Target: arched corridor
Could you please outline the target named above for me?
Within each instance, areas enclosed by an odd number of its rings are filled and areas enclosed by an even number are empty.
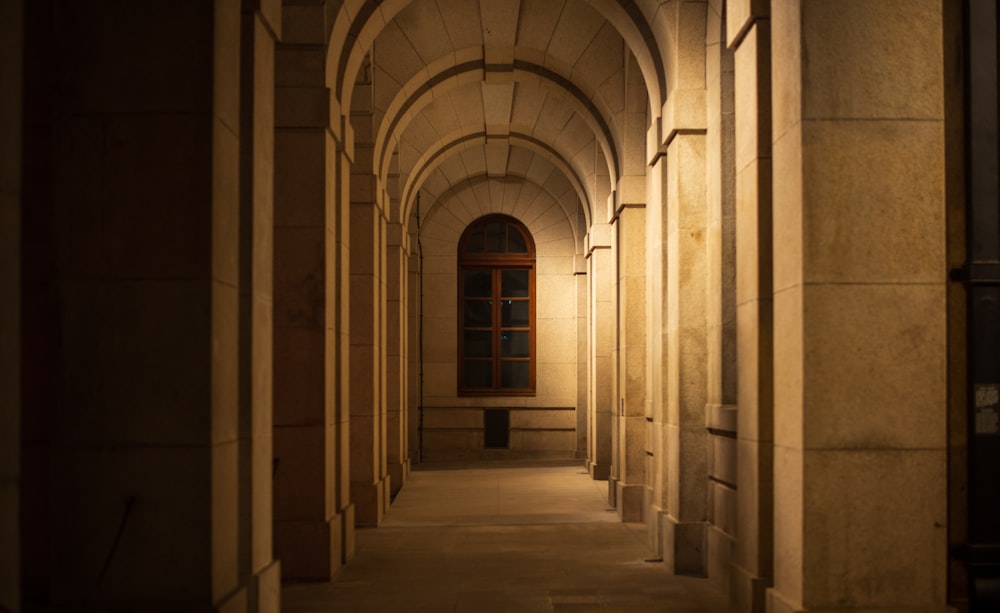
[[[573,481],[601,494],[602,522],[589,522],[599,541],[567,538],[582,554],[550,563],[536,596],[557,610],[560,575],[574,582],[601,573],[602,542],[640,541],[642,580],[718,593],[732,612],[991,611],[1000,607],[1000,293],[1000,132],[997,6],[988,0],[176,0],[165,2],[11,0],[0,3],[0,613],[45,611],[276,613],[308,584],[336,586],[369,564],[365,547],[414,528],[396,525],[435,463],[574,462]],[[523,509],[549,509],[562,489],[541,473],[525,473]],[[410,590],[383,575],[371,598]],[[471,494],[436,514],[478,503]],[[627,596],[609,587],[601,606]],[[660,593],[636,583],[632,597]]]

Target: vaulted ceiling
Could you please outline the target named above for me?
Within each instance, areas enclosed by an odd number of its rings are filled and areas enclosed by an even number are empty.
[[[659,116],[669,85],[664,67],[671,62],[665,42],[682,3],[649,0],[345,0],[335,20],[328,58],[328,80],[343,109],[350,109],[357,150],[355,173],[371,171],[382,191],[391,220],[407,222],[419,191],[431,204],[461,190],[462,183],[488,190],[492,179],[505,186],[530,184],[561,202],[580,235],[592,222],[606,219],[621,177],[643,174],[646,161],[646,132]]]

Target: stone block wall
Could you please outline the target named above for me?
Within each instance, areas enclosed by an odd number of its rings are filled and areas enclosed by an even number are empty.
[[[577,323],[576,239],[570,222],[555,196],[526,181],[506,179],[520,188],[505,190],[509,194],[520,194],[520,200],[500,199],[477,204],[472,184],[461,185],[441,201],[429,206],[425,201],[426,219],[421,223],[423,315],[417,325],[423,326],[423,394],[411,411],[422,414],[422,431],[411,445],[420,447],[422,458],[428,461],[466,459],[544,457],[574,457],[577,452]],[[466,227],[480,216],[494,212],[510,214],[524,222],[536,244],[536,394],[532,397],[462,397],[457,394],[458,343],[457,338],[457,261],[458,241]],[[510,449],[484,449],[482,410],[486,408],[510,408]],[[419,347],[412,347],[411,355],[419,362]],[[484,188],[479,195],[492,193]]]

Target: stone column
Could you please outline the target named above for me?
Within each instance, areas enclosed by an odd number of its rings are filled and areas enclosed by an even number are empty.
[[[256,2],[243,2],[241,70],[240,272],[240,361],[239,384],[240,425],[240,579],[248,585],[248,611],[277,612],[280,608],[280,564],[273,559],[273,430],[273,344],[274,64],[275,38],[281,27],[280,6]]]
[[[705,421],[709,434],[707,528],[707,573],[711,582],[722,590],[729,590],[732,554],[737,526],[737,404],[736,272],[740,266],[736,251],[734,96],[734,68],[733,53],[725,44],[725,8],[722,0],[713,0],[708,3],[708,19],[706,31],[706,124],[707,252],[707,404],[705,408]]]
[[[582,459],[588,458],[587,433],[589,428],[590,368],[590,300],[588,291],[587,270],[589,258],[579,254],[574,257],[574,285],[576,289],[576,446],[576,457]]]
[[[353,130],[346,118],[341,117],[340,137],[332,143],[328,142],[328,173],[335,174],[337,181],[327,181],[328,198],[335,203],[332,213],[332,224],[328,229],[328,240],[334,245],[329,256],[332,260],[333,283],[327,286],[327,303],[330,323],[327,332],[327,354],[332,363],[328,367],[331,394],[335,407],[332,458],[335,480],[332,503],[342,517],[342,561],[346,562],[353,557],[355,544],[355,506],[351,496],[351,327],[350,293],[351,283],[351,192],[350,173],[353,163]]]
[[[666,363],[667,391],[663,432],[664,458],[667,474],[666,507],[663,522],[664,558],[669,568],[678,573],[701,573],[705,571],[707,468],[705,409],[707,402],[707,306],[705,162],[705,137],[701,134],[677,134],[667,147],[666,214],[667,269],[666,308]]]
[[[646,488],[644,494],[644,511],[648,534],[648,544],[657,557],[663,557],[661,534],[661,517],[666,507],[666,478],[663,441],[663,424],[665,412],[666,382],[665,346],[666,262],[663,236],[665,208],[663,193],[666,159],[657,152],[661,141],[659,121],[654,123],[647,133],[647,150],[654,152],[647,175],[646,244],[647,259],[646,264],[647,289],[646,304],[647,333],[645,434],[646,472]]]
[[[408,300],[406,305],[407,315],[407,334],[408,412],[406,426],[409,440],[407,463],[421,463],[422,376],[422,335],[419,317],[422,298],[421,271],[421,259],[416,233],[408,232],[407,241],[412,247],[408,256],[407,281]],[[410,227],[415,228],[415,223],[411,221]]]
[[[618,228],[616,207],[612,203],[610,215],[612,265],[613,269],[610,291],[611,299],[611,311],[615,317],[612,334],[612,345],[610,357],[611,365],[611,379],[609,389],[613,407],[610,418],[610,437],[611,445],[609,473],[607,479],[607,504],[611,507],[617,509],[617,484],[620,480],[621,460],[624,450],[620,435],[623,425],[623,400],[621,387],[623,367],[621,363],[622,349],[621,311],[620,304],[622,299],[621,295]],[[617,197],[612,194],[612,199]]]
[[[945,611],[946,599],[946,290],[942,3],[922,0],[907,3],[906,12],[888,11],[879,3],[829,3],[804,0],[772,3],[774,379],[774,587],[767,592],[768,611]]]
[[[606,224],[593,224],[587,237],[588,249],[589,340],[588,471],[595,480],[605,480],[609,477],[612,459],[612,417],[615,411],[615,398],[613,393],[614,366],[612,361],[615,327],[615,316],[612,300],[612,286],[615,268],[611,246],[611,226]]]
[[[376,526],[380,523],[387,507],[390,486],[387,469],[385,362],[386,358],[386,293],[385,286],[386,256],[386,222],[382,189],[372,171],[372,158],[374,146],[373,121],[373,84],[367,70],[362,70],[354,87],[350,120],[355,134],[355,154],[351,168],[350,211],[350,369],[351,389],[350,393],[351,499],[356,507],[356,524]]]
[[[351,451],[351,498],[355,506],[357,525],[379,525],[385,512],[385,489],[389,486],[386,480],[385,401],[382,368],[384,355],[381,351],[384,315],[381,272],[383,259],[384,220],[379,209],[372,203],[351,201],[351,272],[350,276],[351,314],[350,357],[351,401],[350,437]]]
[[[661,473],[653,482],[661,487],[659,523],[661,544],[658,548],[671,572],[703,574],[705,570],[708,465],[705,409],[708,401],[707,322],[708,268],[706,168],[706,36],[708,4],[704,1],[663,4],[664,22],[670,34],[672,64],[665,67],[670,77],[669,93],[662,109],[656,151],[664,156],[662,170],[655,175],[662,180],[661,209],[654,221],[650,215],[651,252],[662,260],[654,265],[653,278],[662,295],[652,313],[654,334],[664,335],[659,341],[651,338],[655,357],[653,376],[663,377],[661,397],[653,399],[654,421],[657,431],[654,446],[662,446],[656,464]]]
[[[616,475],[614,498],[619,517],[626,522],[641,522],[643,518],[643,507],[646,466],[645,440],[646,422],[646,293],[645,206],[640,204],[622,206],[613,227],[616,233],[617,253],[618,318],[617,327],[618,359],[618,390],[616,420],[618,424],[617,432]]]
[[[622,521],[641,522],[644,514],[644,495],[646,476],[646,314],[646,229],[645,225],[647,148],[646,143],[646,128],[648,120],[648,96],[639,67],[630,53],[624,67],[625,107],[617,119],[623,126],[622,176],[616,187],[617,204],[613,224],[616,259],[616,388],[614,477],[612,498]]]
[[[576,416],[576,458],[585,459],[589,457],[588,437],[589,427],[589,370],[590,366],[589,337],[589,286],[587,270],[590,258],[578,253],[574,258],[577,326],[577,383]]]
[[[24,558],[24,607],[50,610],[113,609],[126,602],[136,610],[246,611],[248,594],[240,572],[239,284],[240,240],[240,88],[241,12],[238,0],[207,3],[197,0],[146,5],[135,11],[117,4],[50,3],[26,2],[26,71],[25,163],[23,259],[24,476],[22,530]]]
[[[386,385],[387,448],[388,473],[390,478],[390,494],[394,497],[402,487],[409,472],[410,463],[408,455],[408,373],[406,356],[408,352],[407,332],[408,316],[408,293],[405,286],[408,282],[409,238],[402,224],[395,223],[387,225],[386,266]]]
[[[0,554],[0,610],[18,611],[20,604],[19,490],[20,486],[20,414],[21,410],[20,379],[20,337],[21,267],[20,223],[21,213],[21,140],[22,51],[24,28],[22,3],[10,2],[0,6],[0,88],[5,94],[0,101],[0,297],[0,338],[6,339],[0,346],[0,541],[6,544]]]
[[[275,547],[285,579],[328,580],[336,573],[348,553],[353,523],[346,496],[338,495],[343,481],[338,459],[343,446],[340,423],[343,407],[342,384],[337,375],[344,359],[337,351],[339,316],[337,300],[339,271],[344,259],[335,241],[342,223],[339,216],[346,206],[335,191],[339,177],[337,164],[345,137],[344,125],[330,125],[329,98],[322,67],[325,60],[324,31],[313,26],[324,19],[323,5],[285,6],[283,43],[278,46],[275,103],[274,310],[274,457]]]
[[[773,557],[773,335],[771,187],[771,128],[770,25],[766,2],[742,1],[728,4],[728,42],[735,51],[736,86],[737,196],[737,282],[738,352],[739,358],[737,504],[739,509],[730,598],[737,611],[764,611],[764,591],[771,584]]]

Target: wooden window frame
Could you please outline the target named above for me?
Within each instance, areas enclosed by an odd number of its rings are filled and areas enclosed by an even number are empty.
[[[478,219],[467,227],[459,241],[458,260],[457,375],[458,396],[532,397],[536,395],[536,317],[535,248],[533,238],[525,226],[514,218],[504,215],[489,215]],[[502,295],[502,273],[508,270],[528,270],[528,326],[504,326],[502,324],[502,300],[520,298]],[[491,335],[491,355],[489,359],[493,386],[489,388],[465,387],[465,360],[487,361],[486,358],[466,357],[465,331],[490,331]],[[470,270],[489,270],[491,274],[491,294],[488,298],[491,304],[491,326],[465,326],[465,300],[486,300],[487,297],[466,296],[465,272]],[[471,237],[478,232],[483,232],[484,246],[487,242],[485,231],[486,225],[498,222],[506,223],[505,242],[509,245],[510,226],[516,228],[525,240],[527,253],[496,252],[466,253],[466,246]],[[501,347],[503,330],[529,332],[528,358],[502,357]],[[504,362],[528,362],[528,386],[523,388],[502,388],[502,366]]]

